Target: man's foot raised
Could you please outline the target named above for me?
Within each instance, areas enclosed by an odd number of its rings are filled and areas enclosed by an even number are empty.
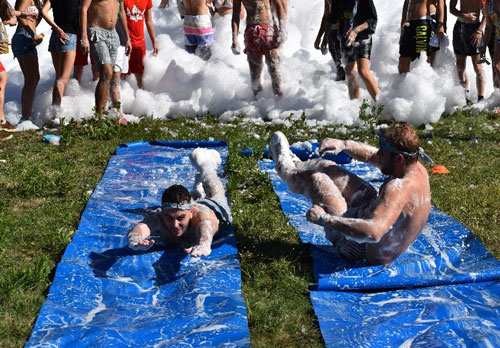
[[[269,147],[269,152],[271,157],[275,163],[275,167],[279,173],[284,169],[290,169],[295,168],[295,164],[292,158],[289,143],[285,135],[282,132],[278,131],[272,135]]]
[[[220,155],[216,150],[212,149],[201,148],[197,148],[190,153],[190,159],[192,163],[195,167],[201,171],[203,169],[211,169],[216,170],[222,162]]]

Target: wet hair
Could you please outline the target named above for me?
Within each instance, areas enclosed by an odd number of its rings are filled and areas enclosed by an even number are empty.
[[[0,17],[2,20],[3,21],[7,21],[13,16],[12,9],[10,5],[7,0],[0,0]]]
[[[189,203],[191,200],[191,196],[189,192],[184,186],[180,185],[173,185],[171,186],[165,190],[162,196],[162,203],[168,202],[180,204]]]
[[[417,134],[415,130],[409,123],[403,122],[396,122],[387,128],[383,130],[382,135],[389,145],[396,149],[406,153],[415,154],[411,156],[405,156],[406,164],[409,165],[416,162],[418,160],[419,146],[419,139]]]

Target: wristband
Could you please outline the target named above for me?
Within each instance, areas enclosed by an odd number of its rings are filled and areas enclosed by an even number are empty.
[[[358,31],[357,27],[354,27],[352,30],[357,34],[359,34],[359,29]]]
[[[475,31],[476,34],[481,34],[482,36],[483,32],[482,31],[478,29],[478,30]]]
[[[437,22],[436,27],[440,27],[444,26],[444,23],[442,22]]]

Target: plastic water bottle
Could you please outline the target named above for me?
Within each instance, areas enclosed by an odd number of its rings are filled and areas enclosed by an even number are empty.
[[[0,42],[4,42],[5,43],[5,47],[1,50],[0,49],[0,54],[5,54],[9,53],[8,40],[8,36],[6,28],[3,24],[4,23],[0,23]]]
[[[429,42],[429,46],[438,48],[440,44],[439,39],[437,35],[438,34],[434,34],[431,38]]]

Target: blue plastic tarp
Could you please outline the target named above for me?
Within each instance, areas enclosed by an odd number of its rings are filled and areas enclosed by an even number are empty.
[[[325,342],[330,347],[447,347],[451,348],[462,347],[478,347],[491,348],[500,346],[500,282],[483,282],[482,283],[462,284],[375,293],[362,293],[327,291],[312,291],[311,297]]]
[[[162,243],[145,252],[133,251],[127,247],[126,233],[149,212],[160,204],[163,189],[175,183],[181,183],[190,189],[194,183],[195,171],[188,157],[194,146],[212,147],[220,152],[224,164],[228,151],[224,142],[140,142],[122,145],[110,160],[104,176],[94,191],[82,215],[78,230],[65,252],[59,264],[46,301],[42,307],[27,347],[249,347],[249,336],[245,304],[241,291],[241,277],[235,239],[231,227],[219,232],[213,242],[211,256],[193,259],[182,250],[171,248]]]
[[[456,220],[433,207],[427,225],[412,246],[392,263],[385,266],[370,266],[346,260],[336,254],[332,245],[325,237],[323,228],[308,222],[305,215],[311,204],[305,197],[291,193],[274,170],[274,161],[264,160],[259,163],[261,170],[268,173],[281,204],[283,211],[298,232],[302,242],[310,244],[313,259],[314,275],[318,283],[309,291],[325,343],[330,347],[500,347],[500,264],[475,236]],[[368,164],[354,162],[342,166],[378,188],[385,179],[378,169]]]

